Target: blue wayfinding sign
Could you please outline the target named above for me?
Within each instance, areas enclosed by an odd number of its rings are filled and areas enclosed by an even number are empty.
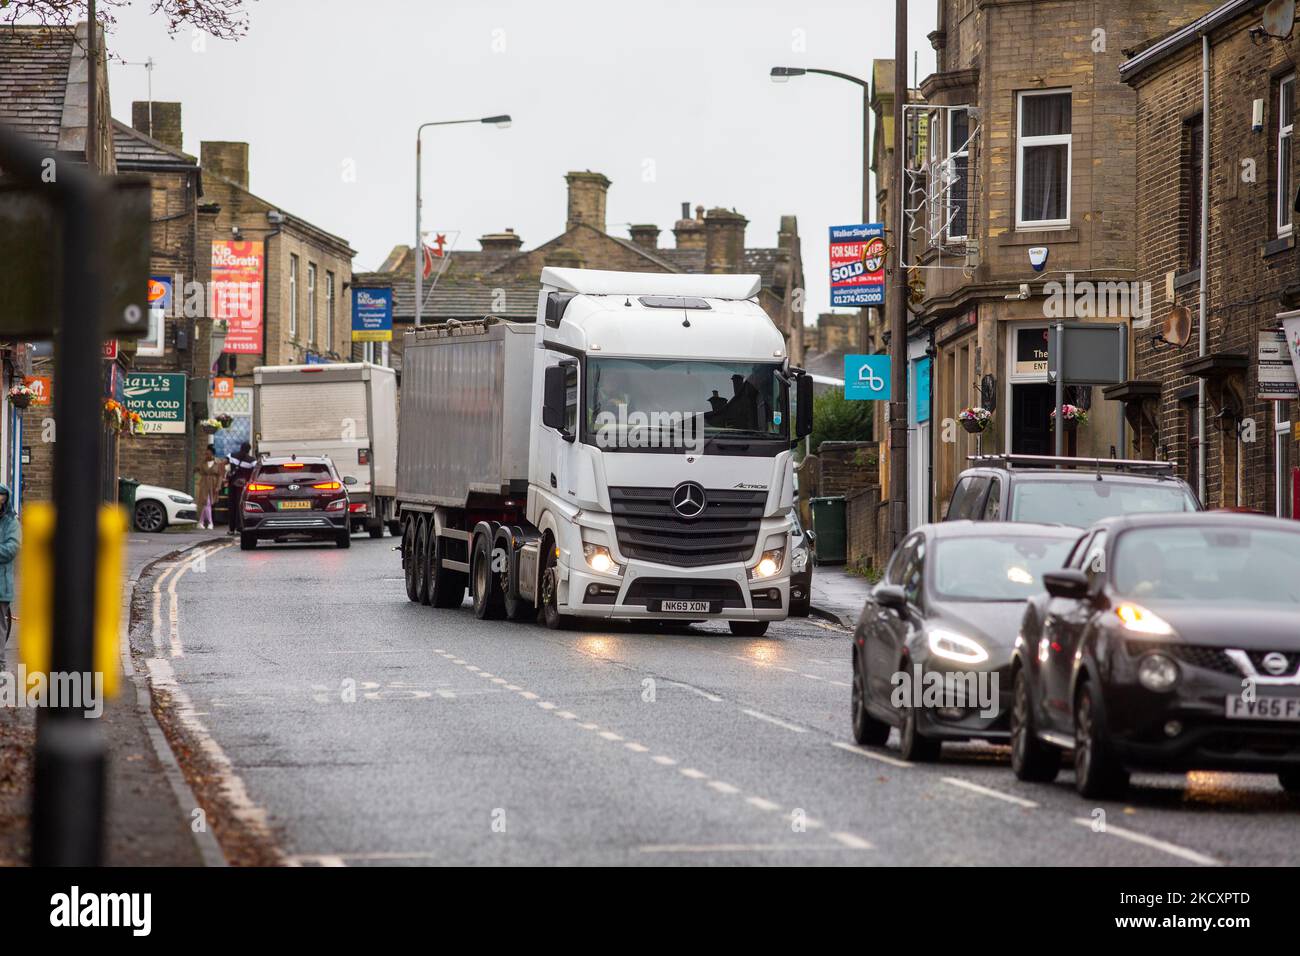
[[[392,337],[393,292],[391,288],[363,288],[353,287],[352,341],[390,341]]]
[[[891,372],[889,355],[870,355],[850,354],[845,356],[844,376],[845,386],[845,398],[855,400],[891,400]]]

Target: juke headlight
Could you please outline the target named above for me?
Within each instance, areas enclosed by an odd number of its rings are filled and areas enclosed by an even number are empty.
[[[1115,614],[1119,619],[1124,630],[1134,634],[1154,636],[1167,636],[1173,634],[1173,628],[1168,622],[1151,611],[1136,604],[1124,602],[1115,607]]]

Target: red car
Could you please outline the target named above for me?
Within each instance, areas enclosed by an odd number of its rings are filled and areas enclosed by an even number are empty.
[[[240,541],[242,550],[254,550],[259,539],[315,538],[333,540],[339,548],[351,547],[349,501],[346,486],[356,482],[352,476],[341,477],[328,457],[291,456],[287,457],[269,457],[259,460],[244,490],[241,506],[242,523]]]

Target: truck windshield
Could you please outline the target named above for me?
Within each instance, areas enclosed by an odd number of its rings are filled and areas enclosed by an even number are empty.
[[[640,436],[663,442],[676,430],[705,439],[730,438],[783,441],[789,433],[784,410],[784,388],[778,364],[732,362],[588,358],[586,365],[586,421],[589,438],[596,445],[617,445]]]

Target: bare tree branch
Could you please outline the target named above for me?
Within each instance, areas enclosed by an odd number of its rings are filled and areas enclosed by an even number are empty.
[[[150,12],[166,19],[169,33],[174,35],[187,26],[204,32],[216,39],[238,40],[247,33],[248,19],[243,0],[151,0]],[[19,23],[67,29],[86,19],[88,8],[86,0],[0,0],[0,27],[16,27]],[[133,0],[98,0],[97,21],[106,33],[111,33],[117,22],[115,11],[130,6]]]

